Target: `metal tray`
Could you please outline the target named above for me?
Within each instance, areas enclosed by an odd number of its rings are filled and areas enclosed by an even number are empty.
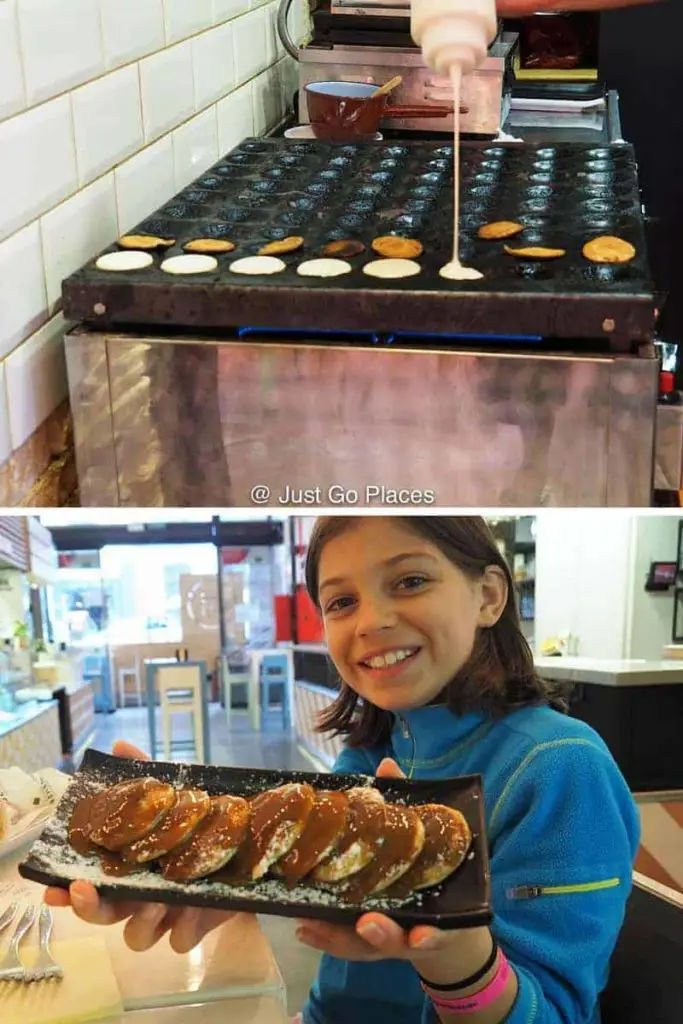
[[[372,780],[365,776],[279,771],[216,766],[199,766],[120,759],[94,750],[88,750],[72,785],[58,805],[55,815],[18,868],[23,877],[45,885],[67,888],[72,880],[84,878],[92,882],[104,897],[111,900],[138,900],[303,918],[316,918],[349,926],[371,908],[384,911],[405,928],[427,923],[444,928],[472,927],[490,923],[492,916],[489,867],[481,777],[476,775],[432,781]],[[302,886],[290,890],[274,878],[241,888],[208,879],[196,883],[170,884],[152,869],[118,880],[103,874],[97,858],[79,856],[67,843],[67,826],[74,803],[88,793],[123,780],[148,775],[176,784],[201,788],[213,795],[224,793],[247,796],[287,782],[307,782],[318,788],[342,789],[361,784],[375,784],[389,799],[409,803],[439,802],[456,808],[466,817],[474,836],[470,854],[459,870],[440,886],[416,895],[408,902],[398,904],[379,899],[359,905],[343,905]]]
[[[177,239],[170,255],[180,252],[184,243],[196,237],[228,238],[238,246],[234,253],[219,257],[217,272],[180,279],[161,272],[159,256],[148,270],[120,274],[97,271],[94,260],[65,281],[63,288],[65,317],[103,327],[139,325],[228,330],[250,327],[439,334],[498,334],[570,339],[601,339],[622,350],[651,336],[656,316],[635,160],[631,146],[590,147],[571,143],[550,147],[514,144],[463,143],[461,150],[462,210],[461,257],[485,274],[479,282],[446,282],[437,272],[450,259],[452,210],[452,146],[437,142],[387,142],[350,145],[264,139],[246,141],[134,230]],[[362,273],[374,237],[392,233],[419,238],[425,246],[420,276],[393,282],[373,280]],[[501,243],[478,240],[477,228],[499,218],[525,223],[524,244],[566,247],[567,257],[551,263],[522,262],[504,253]],[[357,237],[369,250],[352,261],[354,270],[343,278],[320,281],[297,276],[296,265],[320,253],[327,240]],[[230,274],[232,260],[256,252],[267,242],[293,234],[304,236],[304,248],[286,257],[287,271],[272,277],[246,277]],[[583,243],[600,234],[616,234],[634,243],[638,256],[629,265],[597,267],[582,257]]]

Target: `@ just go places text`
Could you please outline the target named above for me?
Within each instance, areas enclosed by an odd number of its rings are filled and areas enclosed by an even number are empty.
[[[359,489],[338,486],[302,488],[287,485],[281,490],[272,489],[265,485],[257,485],[251,489],[252,503],[259,505],[274,504],[278,505],[311,507],[340,506],[362,507],[376,505],[404,507],[411,506],[430,506],[436,503],[436,495],[434,490],[413,488],[396,488],[383,485],[368,485]]]

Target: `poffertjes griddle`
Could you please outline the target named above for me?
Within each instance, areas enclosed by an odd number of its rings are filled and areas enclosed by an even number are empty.
[[[451,258],[453,147],[439,142],[341,144],[261,139],[247,140],[131,232],[177,239],[173,248],[155,256],[152,268],[119,274],[99,271],[94,260],[63,283],[64,311],[67,318],[97,325],[227,329],[250,327],[352,331],[398,331],[418,333],[535,335],[550,338],[599,338],[621,348],[652,336],[656,312],[646,253],[645,232],[634,153],[630,146],[593,147],[569,143],[556,147],[468,142],[461,145],[461,259],[485,274],[478,282],[449,282],[439,277],[439,269]],[[375,280],[362,273],[362,266],[374,258],[372,239],[388,233],[417,238],[424,244],[420,275],[399,281]],[[218,257],[218,271],[195,276],[174,277],[159,270],[163,258],[181,253],[183,245],[196,238],[229,239],[237,250]],[[297,276],[297,265],[321,254],[328,240],[357,239],[366,244],[366,252],[352,260],[353,271],[341,278],[322,280]],[[304,246],[283,258],[288,268],[278,275],[249,277],[232,274],[228,267],[239,257],[256,254],[266,243],[292,235],[303,236]],[[567,249],[566,257],[552,262],[523,261],[504,253],[503,243],[478,239],[479,226],[497,220],[520,221],[526,230],[510,244]],[[635,245],[636,260],[620,266],[597,266],[582,256],[583,244],[600,235],[616,235]]]

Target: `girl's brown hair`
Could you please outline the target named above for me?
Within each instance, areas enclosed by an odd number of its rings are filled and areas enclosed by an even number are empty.
[[[477,710],[498,719],[520,707],[534,705],[548,705],[562,712],[567,712],[567,704],[561,689],[540,678],[535,670],[532,652],[521,630],[513,580],[507,561],[501,553],[491,530],[483,518],[474,516],[443,517],[435,516],[394,517],[406,527],[439,549],[444,556],[472,580],[480,579],[488,566],[497,566],[504,574],[507,585],[507,601],[498,622],[492,627],[479,630],[470,658],[445,687],[443,695],[450,711],[457,716]],[[389,740],[394,721],[394,714],[361,700],[354,690],[341,679],[339,694],[329,708],[320,715],[316,731],[346,736],[348,746],[372,746]],[[319,608],[319,562],[325,544],[352,528],[358,521],[357,517],[339,517],[318,518],[310,538],[306,564],[306,583],[310,596]]]

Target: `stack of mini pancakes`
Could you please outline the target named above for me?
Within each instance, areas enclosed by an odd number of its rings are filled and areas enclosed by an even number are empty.
[[[69,843],[79,854],[100,856],[105,873],[123,876],[153,867],[171,882],[190,882],[207,878],[234,885],[253,884],[268,876],[278,878],[290,887],[302,884],[330,889],[344,902],[358,903],[370,897],[405,899],[409,894],[439,885],[462,865],[472,842],[472,833],[463,815],[453,808],[436,803],[407,805],[389,802],[371,785],[341,790],[322,790],[305,783],[289,783],[248,798],[231,795],[210,796],[200,789],[179,788],[150,777],[119,783],[96,794],[80,799],[73,809],[69,829]]]

